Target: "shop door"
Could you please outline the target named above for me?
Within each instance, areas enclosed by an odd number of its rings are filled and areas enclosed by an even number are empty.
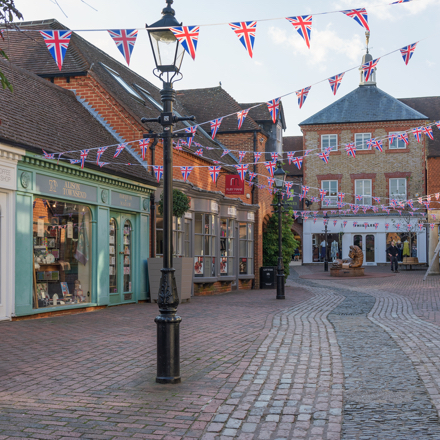
[[[375,264],[375,234],[356,234],[353,238],[353,245],[358,246],[362,249],[364,256],[364,264]]]
[[[134,248],[134,233],[133,229],[134,219],[132,215],[110,211],[109,236],[109,270],[110,304],[118,304],[135,300],[133,292],[133,264],[132,259]]]

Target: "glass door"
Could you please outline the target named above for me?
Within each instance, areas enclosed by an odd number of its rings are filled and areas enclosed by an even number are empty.
[[[375,238],[374,234],[357,234],[353,236],[353,245],[358,246],[363,251],[364,259],[364,264],[375,264]]]
[[[109,272],[110,304],[117,304],[134,300],[132,279],[133,275],[133,264],[132,259],[134,242],[133,219],[131,215],[114,212],[112,211],[110,215],[109,232]]]

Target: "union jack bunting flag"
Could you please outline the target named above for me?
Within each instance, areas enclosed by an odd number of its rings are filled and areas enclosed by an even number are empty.
[[[323,211],[323,216],[325,217],[327,213],[327,211]]]
[[[279,107],[281,98],[277,98],[267,102],[268,109],[272,118],[274,124],[276,123],[279,111]]]
[[[349,221],[343,221],[343,227],[345,228],[348,222]]]
[[[398,134],[398,139],[401,140],[407,145],[409,144],[408,134],[406,133],[402,133]]]
[[[210,121],[211,129],[211,133],[212,139],[214,139],[221,124],[223,118],[218,118],[220,119],[217,119]]]
[[[430,201],[426,200],[428,201],[423,201],[423,205],[424,205],[426,209],[429,209],[430,203]]]
[[[270,175],[272,178],[274,175],[274,171],[277,165],[276,166],[276,162],[265,162],[264,164]]]
[[[289,165],[291,164],[294,157],[295,152],[287,152],[287,156]]]
[[[336,210],[332,210],[330,211],[332,215],[336,215],[337,213],[337,211]]]
[[[186,166],[182,167],[180,167],[181,171],[184,181],[187,181],[191,172],[192,171],[194,167]]]
[[[114,157],[115,158],[117,158],[121,153],[124,149],[126,147],[127,143],[123,143],[123,144],[118,145],[115,152]]]
[[[356,222],[353,222],[353,227],[356,227],[358,223],[359,222],[354,221]]]
[[[246,155],[246,151],[239,151],[239,163],[241,163],[243,159],[244,159]]]
[[[374,225],[376,230],[378,229],[379,223],[375,223]]]
[[[337,202],[337,205],[338,209],[342,209],[345,204],[344,202]]]
[[[420,142],[423,132],[422,127],[415,127],[417,128],[413,128],[412,131],[417,142]]]
[[[389,144],[391,145],[392,144],[394,140],[398,138],[398,135],[395,133],[393,133],[388,135]]]
[[[440,197],[440,193],[435,193],[435,197],[437,201],[438,201]]]
[[[228,23],[237,36],[247,51],[250,57],[252,58],[256,32],[257,21],[250,21],[246,22],[238,22]]]
[[[238,124],[238,129],[240,130],[245,119],[249,111],[249,109],[248,109],[237,112]]]
[[[293,163],[298,167],[296,168],[301,169],[302,164],[303,160],[303,157],[295,157],[292,159],[292,163]]]
[[[383,141],[379,139],[377,140],[375,140],[374,145],[377,150],[381,152],[383,152]]]
[[[362,211],[363,209],[364,215],[366,213],[369,207],[367,205],[363,205],[362,207]]]
[[[319,153],[318,155],[327,165],[329,160],[329,155],[325,153]]]
[[[81,160],[73,159],[69,159],[70,163],[73,164],[77,164],[81,162]]]
[[[431,231],[434,230],[435,224],[430,223],[432,224],[430,224]]]
[[[327,193],[327,190],[323,189],[320,189],[319,192],[320,194],[321,200],[322,202]]]
[[[170,30],[179,41],[188,54],[195,60],[196,51],[197,47],[199,32],[200,29],[199,26],[182,26],[180,27],[171,27]]]
[[[271,177],[267,177],[267,182],[269,186],[273,186],[273,185],[275,181],[275,179]]]
[[[262,154],[262,152],[254,152],[254,163],[257,163],[260,158]]]
[[[389,223],[385,223],[385,229],[388,230],[389,228]]]
[[[116,44],[119,50],[124,57],[129,66],[131,55],[135,45],[138,32],[136,29],[128,29],[124,30],[122,29],[120,30],[108,30],[109,33],[113,40]]]
[[[375,140],[373,137],[372,139],[368,139],[366,142],[367,148],[369,150],[371,150],[374,145],[375,141]]]
[[[203,156],[203,148],[201,148],[196,151],[195,151],[194,155],[195,154],[201,157]]]
[[[390,4],[391,5],[403,3],[413,1],[411,0],[399,0],[397,1],[396,1]]]
[[[248,184],[251,188],[254,184],[254,182],[250,181],[248,181]]]
[[[333,220],[333,222],[334,228],[337,224],[338,220]]]
[[[400,223],[397,223],[395,226],[397,230],[400,230],[400,225],[401,227]]]
[[[235,165],[235,169],[236,168],[241,180],[243,181],[247,172],[248,168],[248,164],[242,164],[240,165]]]
[[[302,16],[298,16],[290,17],[285,18],[292,24],[299,34],[304,40],[308,48],[310,48],[311,31],[312,25],[312,15],[306,15]]]
[[[43,151],[43,155],[45,159],[55,159],[55,153],[50,154],[48,153],[44,150],[41,151]]]
[[[163,166],[155,165],[153,167],[154,173],[158,182],[159,182],[162,177],[163,173]]]
[[[339,192],[338,193],[338,198],[340,201],[344,201],[343,200],[345,196],[345,193]]]
[[[174,149],[178,150],[179,151],[183,151],[183,148],[181,144],[180,139],[174,147]]]
[[[362,201],[363,197],[362,195],[356,195],[355,197],[357,201]]]
[[[64,58],[67,51],[72,33],[71,31],[51,30],[45,31],[39,31],[42,36],[48,49],[56,63],[60,71],[61,70]]]
[[[376,203],[380,203],[381,200],[380,197],[372,197],[372,198]]]
[[[105,167],[103,166],[110,164],[106,162],[100,162],[97,164],[101,167],[99,168]]]
[[[436,220],[436,214],[432,214],[433,221],[434,220]]]
[[[305,197],[310,189],[310,187],[308,186],[301,186],[301,190],[304,197]]]
[[[400,49],[403,59],[406,65],[408,65],[410,59],[411,59],[416,47],[418,43],[414,43]]]
[[[81,167],[83,170],[85,162],[85,161],[89,152],[88,148],[87,150],[81,150]]]
[[[411,224],[407,224],[408,233],[410,230],[411,232],[412,225]]]
[[[100,147],[97,152],[97,164],[101,163],[100,162],[101,157],[104,152],[105,152],[108,147]]]
[[[294,183],[292,182],[285,182],[286,192],[289,193],[290,193],[292,187]]]
[[[226,148],[223,152],[221,157],[223,157],[228,154],[229,154],[231,150],[227,149]]]
[[[311,197],[311,201],[314,202],[319,202],[319,198],[317,197]]]
[[[367,221],[366,223],[365,221],[364,224],[365,229],[367,229],[368,225]]]
[[[379,62],[380,58],[378,58],[376,59],[371,61],[367,63],[362,65],[363,72],[364,76],[364,80],[367,82],[374,71],[376,67],[378,62]]]
[[[308,156],[312,151],[313,150],[305,150],[304,155],[304,157]]]
[[[273,188],[269,187],[267,189],[270,195],[273,195]]]
[[[297,96],[298,100],[298,104],[300,109],[301,109],[306,99],[311,88],[311,86],[302,89],[295,92]]]
[[[439,128],[440,130],[440,121],[436,121],[435,123],[438,129]]]
[[[323,223],[325,227],[327,225],[329,220],[327,219],[323,219]]]
[[[208,167],[209,171],[209,173],[214,183],[216,183],[218,179],[221,169],[221,167],[219,166],[210,166],[212,167]]]
[[[413,201],[411,200],[407,200],[407,202],[408,206],[409,206],[413,209],[414,208],[413,205]]]
[[[139,146],[141,150],[142,156],[142,160],[145,161],[146,155],[150,141],[150,139],[146,138],[145,139],[139,140]]]
[[[355,158],[356,156],[356,147],[354,143],[350,143],[345,146],[345,151],[348,153],[346,154]]]
[[[354,209],[352,210],[356,215],[358,213],[359,209],[359,205],[355,205]]]
[[[372,206],[372,208],[373,212],[377,213],[378,211],[378,207],[376,206]]]
[[[257,173],[251,172],[249,172],[249,181],[252,181],[257,175]]]
[[[418,223],[419,230],[422,231],[424,226],[424,224],[422,223]]]
[[[188,128],[185,129],[185,132],[190,133],[190,137],[187,138],[187,140],[188,148],[189,146],[190,148],[192,143],[198,127],[196,124],[196,126],[192,126]]]
[[[430,201],[431,201],[431,195],[427,195],[427,200]]]
[[[345,73],[340,73],[340,74],[333,76],[328,79],[330,84],[331,90],[335,96],[341,84],[343,77]]]
[[[341,11],[343,13],[348,16],[352,18],[368,31],[371,29],[369,29],[368,20],[368,16],[367,12],[365,8],[359,8],[361,9],[356,9]]]
[[[423,203],[423,199],[424,198],[420,197],[417,199],[419,204],[422,204]]]
[[[423,132],[424,133],[432,140],[434,140],[432,128],[431,126],[427,126],[425,127],[421,127]]]
[[[315,216],[313,220],[314,224],[315,224],[317,220],[317,219]]]

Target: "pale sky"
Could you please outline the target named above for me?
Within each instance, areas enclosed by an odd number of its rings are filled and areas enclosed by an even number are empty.
[[[195,62],[186,53],[182,68],[183,80],[175,85],[177,89],[215,87],[221,81],[223,88],[239,102],[253,102],[266,101],[308,86],[360,64],[365,48],[365,31],[357,22],[341,13],[314,15],[310,50],[294,28],[284,17],[363,7],[367,8],[371,33],[370,52],[376,58],[414,42],[420,41],[407,67],[399,52],[383,58],[379,61],[377,73],[378,87],[397,98],[440,95],[438,50],[440,7],[440,0],[416,0],[407,4],[388,6],[394,0],[339,0],[335,1],[313,0],[305,1],[273,0],[269,1],[253,0],[174,0],[177,20],[185,25],[224,24],[201,27]],[[54,18],[71,29],[113,29],[140,28],[159,20],[165,0],[84,0],[98,11],[92,9],[80,0],[57,0],[67,18],[53,0],[16,0],[16,5],[23,14],[26,21]],[[345,75],[335,98],[327,81],[313,86],[302,109],[298,108],[296,95],[285,97],[283,101],[287,125],[286,135],[300,135],[299,123],[357,87],[360,73],[356,70]],[[146,31],[140,31],[132,56],[130,68],[160,87],[160,83],[152,74],[154,63]],[[237,21],[260,20],[279,17],[276,21],[262,21],[258,23],[252,60],[227,23]],[[80,35],[121,62],[125,61],[108,33],[104,32],[81,32]]]

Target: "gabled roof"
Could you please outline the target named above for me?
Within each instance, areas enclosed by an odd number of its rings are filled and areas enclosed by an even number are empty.
[[[426,97],[406,98],[398,99],[403,103],[417,111],[418,111],[428,116],[429,120],[434,121],[440,120],[440,96],[434,96],[430,97]],[[440,156],[440,135],[436,133],[434,135],[434,140],[427,138],[428,144],[428,156]]]
[[[283,138],[283,151],[286,152],[298,151],[301,152],[303,149],[303,136],[287,136]],[[284,162],[283,168],[286,172],[288,176],[303,176],[303,168],[299,169],[293,163],[289,165],[286,159],[288,155],[284,154]],[[301,156],[301,153],[300,153],[296,156]]]
[[[218,87],[182,90],[177,91],[177,98],[192,115],[196,116],[198,123],[209,121],[229,114],[238,112],[243,109],[222,87]],[[219,133],[239,130],[236,114],[223,119],[222,123],[219,130]],[[248,115],[242,125],[241,130],[259,130],[260,126]],[[204,126],[205,130],[210,131],[209,123]]]
[[[18,68],[7,61],[0,60],[0,67],[13,85],[14,89],[13,94],[8,90],[0,90],[0,138],[2,142],[20,146],[25,149],[41,155],[43,149],[49,153],[58,152],[75,151],[97,147],[118,144],[118,140],[107,131],[81,104],[76,98],[74,93],[53,84],[23,69]],[[157,186],[155,181],[142,166],[109,165],[101,169],[97,166],[87,162],[85,167],[100,170],[110,174],[116,174],[123,177],[140,181]],[[117,162],[128,163],[133,163],[133,157],[127,152],[123,151],[119,157]],[[101,162],[112,162],[113,151],[108,149],[101,158]],[[63,158],[69,158],[80,159],[80,152],[63,155]],[[96,150],[90,150],[87,160],[96,161]]]
[[[331,124],[372,122],[397,121],[404,120],[424,120],[429,119],[425,115],[415,110],[373,85],[364,85],[359,87],[299,124],[300,126],[307,125]]]
[[[251,108],[248,115],[252,117],[256,122],[261,123],[268,122],[273,123],[272,117],[269,111],[268,106],[266,102],[256,102],[254,103],[240,103],[240,106],[244,109]],[[287,128],[284,116],[284,112],[282,102],[280,101],[278,116],[278,120],[281,120],[282,128],[285,129]]]
[[[76,76],[77,74],[90,75],[140,124],[143,117],[150,118],[157,118],[162,110],[160,89],[77,34],[73,32],[61,72],[59,71],[40,34],[36,29],[68,29],[56,20],[39,21],[16,23],[19,27],[27,29],[35,29],[35,31],[5,33],[5,44],[8,48],[8,56],[12,62],[41,76]],[[204,158],[215,160],[220,160],[222,149],[220,145],[198,133],[194,140],[205,146],[214,148],[210,150],[204,150]],[[191,115],[178,98],[173,109],[182,116]],[[111,71],[116,72],[119,76],[139,97],[135,97],[130,93],[116,80]],[[162,127],[155,123],[144,124],[146,133],[150,129],[157,133],[162,131]],[[221,158],[221,162],[232,165],[238,163],[230,154]],[[182,129],[188,126],[182,123],[177,123],[174,130]],[[183,147],[185,151],[195,153],[189,149]],[[209,125],[207,130],[210,134]]]

